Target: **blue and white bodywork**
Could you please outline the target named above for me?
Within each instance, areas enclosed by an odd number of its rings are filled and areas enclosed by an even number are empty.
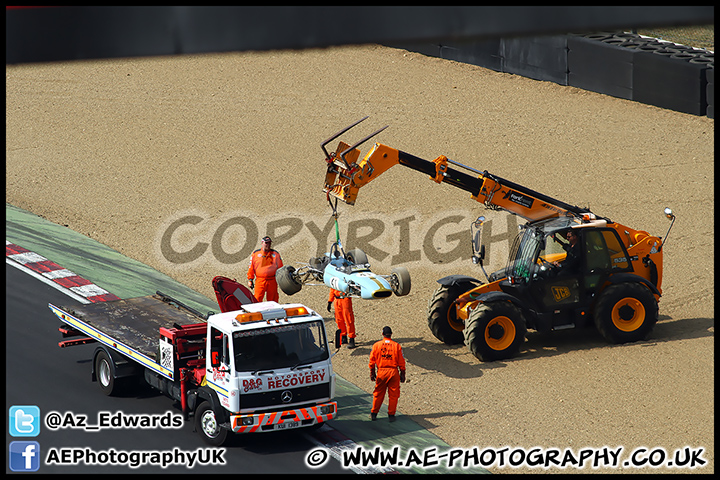
[[[391,296],[393,292],[392,286],[387,279],[370,271],[369,264],[354,264],[345,258],[340,258],[332,259],[329,264],[323,269],[323,280],[324,284],[336,290],[346,293],[359,292],[359,296],[364,299],[368,299],[385,298]]]
[[[403,296],[408,294],[410,290],[410,276],[406,267],[395,267],[390,275],[379,275],[372,272],[366,255],[362,250],[356,249],[346,253],[338,241],[332,245],[331,251],[324,256],[311,258],[309,263],[298,268],[287,266],[282,267],[275,273],[278,284],[283,292],[289,296],[299,292],[303,285],[319,285],[310,282],[317,281],[328,287],[339,291],[349,296],[369,300],[386,298],[392,295]]]

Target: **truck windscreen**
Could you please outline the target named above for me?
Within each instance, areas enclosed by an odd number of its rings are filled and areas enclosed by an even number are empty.
[[[233,333],[233,343],[235,366],[235,371],[246,371],[269,370],[305,365],[315,362],[326,360],[329,355],[324,333],[324,326],[321,321],[290,325],[281,325]]]

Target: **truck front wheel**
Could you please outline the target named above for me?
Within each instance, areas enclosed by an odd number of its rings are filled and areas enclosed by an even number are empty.
[[[210,403],[204,400],[198,407],[195,413],[195,425],[196,429],[200,434],[206,443],[213,446],[222,446],[227,439],[228,434],[228,430],[220,427],[220,425]]]
[[[599,299],[594,312],[594,321],[597,329],[607,340],[613,343],[626,343],[645,339],[658,321],[658,305],[652,292],[646,287],[639,283],[621,283],[607,287]]]
[[[465,343],[473,354],[482,361],[494,361],[512,357],[518,353],[525,339],[527,329],[522,314],[518,308],[509,301],[498,301],[479,304],[470,314],[464,331]]]

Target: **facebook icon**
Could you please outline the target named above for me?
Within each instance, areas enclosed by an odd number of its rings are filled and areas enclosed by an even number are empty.
[[[32,441],[14,441],[10,443],[9,450],[9,466],[11,471],[20,472],[25,472],[38,471],[40,464],[40,447],[38,442]]]

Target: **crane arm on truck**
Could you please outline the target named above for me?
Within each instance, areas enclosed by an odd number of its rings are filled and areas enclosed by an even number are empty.
[[[352,145],[340,141],[335,152],[329,153],[324,146],[368,117],[366,117],[342,130],[322,143],[321,147],[326,156],[327,170],[323,191],[328,195],[338,199],[349,205],[353,205],[361,188],[395,165],[401,165],[426,174],[437,183],[446,183],[470,193],[473,199],[492,209],[500,209],[519,216],[530,222],[560,216],[571,216],[580,217],[593,215],[589,210],[563,202],[487,172],[482,172],[449,159],[442,155],[430,161],[382,144],[375,143],[371,150],[359,161],[360,153],[359,146],[385,129],[384,127]]]

